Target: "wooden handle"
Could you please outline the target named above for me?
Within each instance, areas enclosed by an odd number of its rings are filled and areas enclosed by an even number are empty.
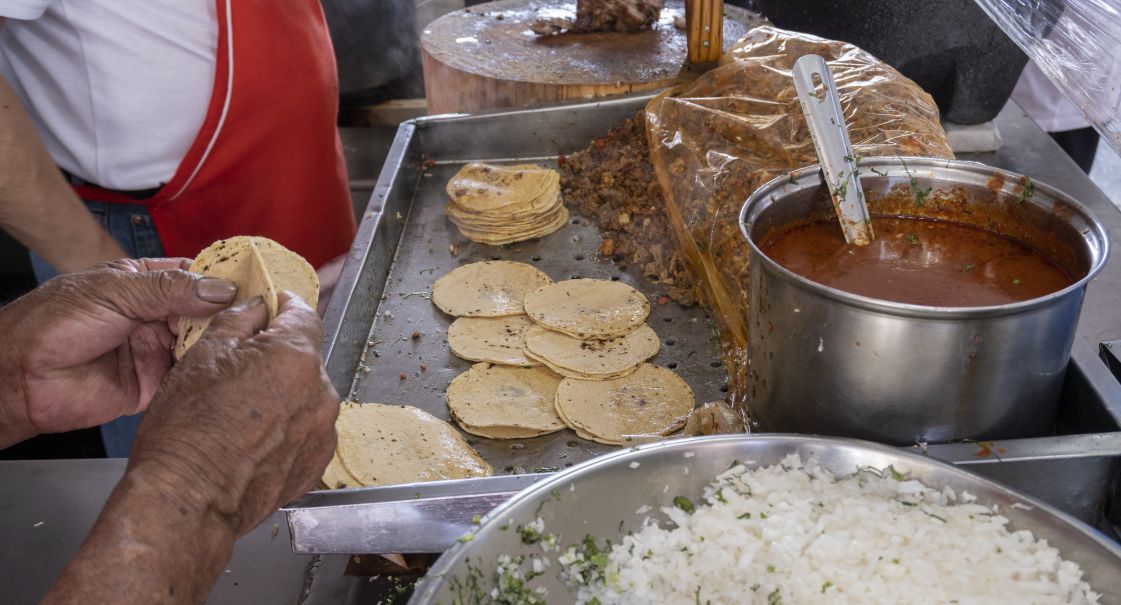
[[[724,0],[686,0],[686,18],[688,45],[688,62],[693,63],[701,63],[717,61],[722,53],[723,16]]]

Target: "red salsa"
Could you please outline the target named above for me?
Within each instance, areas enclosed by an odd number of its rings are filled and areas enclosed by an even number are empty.
[[[1052,293],[1071,285],[1074,280],[1061,268],[1039,252],[995,232],[953,222],[912,217],[885,216],[873,218],[875,241],[867,246],[847,245],[836,221],[813,222],[767,234],[760,247],[767,256],[784,267],[815,282],[852,293],[892,301],[930,306],[963,307],[998,305],[1031,299]]]

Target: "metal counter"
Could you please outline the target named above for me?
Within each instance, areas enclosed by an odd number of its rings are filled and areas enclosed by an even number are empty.
[[[18,604],[37,602],[78,547],[124,468],[123,460],[0,461],[0,596],[0,602]],[[208,599],[214,604],[303,603],[312,605],[349,602],[377,602],[381,590],[376,582],[343,574],[348,557],[296,555],[291,552],[289,528],[284,516],[275,514],[261,526],[238,542],[235,553]],[[1004,147],[996,153],[963,155],[962,159],[976,160],[1029,175],[1066,192],[1089,206],[1109,229],[1113,243],[1121,245],[1121,214],[1050,138],[1015,105],[1009,104],[996,120],[1004,139]],[[1115,309],[1121,298],[1121,260],[1115,257],[1089,288],[1078,332],[1095,351],[1100,342],[1121,340],[1121,314]],[[1074,437],[1069,441],[1078,454],[1088,445]],[[977,460],[983,466],[997,466],[997,460]],[[965,448],[974,446],[963,444],[945,448]],[[1043,473],[1039,481],[1054,480]]]

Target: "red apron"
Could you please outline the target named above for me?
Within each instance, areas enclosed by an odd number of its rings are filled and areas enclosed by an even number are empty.
[[[167,255],[192,257],[216,240],[238,235],[266,236],[295,251],[317,267],[348,250],[355,231],[342,150],[336,127],[338,87],[334,56],[319,0],[217,0],[218,37],[215,78],[209,109],[198,134],[171,179],[152,199],[140,200],[94,187],[75,186],[78,195],[86,200],[147,205]]]

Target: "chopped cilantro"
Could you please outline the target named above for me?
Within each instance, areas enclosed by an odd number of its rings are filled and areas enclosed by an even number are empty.
[[[673,504],[678,508],[688,513],[694,512],[695,508],[694,504],[687,498],[683,496],[676,496],[673,500]]]
[[[1034,193],[1034,186],[1033,182],[1030,178],[1025,176],[1021,182],[1022,188],[1021,193],[1019,198],[1019,202],[1023,202],[1031,198]]]
[[[828,589],[834,585],[832,581],[827,581],[823,583],[821,590],[821,591],[823,595]]]
[[[751,512],[747,512],[742,514],[737,517],[739,519],[750,519],[752,518],[752,514]]]

